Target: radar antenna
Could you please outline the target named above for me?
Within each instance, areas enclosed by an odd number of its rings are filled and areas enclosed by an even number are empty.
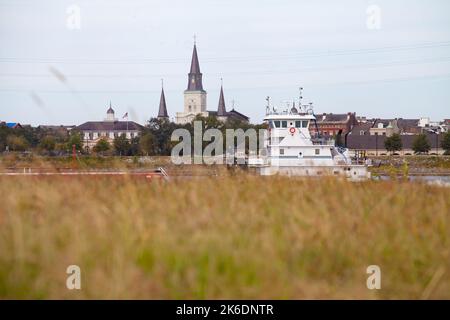
[[[299,111],[302,112],[302,110],[301,110],[303,106],[302,104],[303,94],[303,87],[299,87]]]

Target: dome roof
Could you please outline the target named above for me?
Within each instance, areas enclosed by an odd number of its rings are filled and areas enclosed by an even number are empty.
[[[107,110],[107,114],[114,114],[115,113],[113,109],[112,110],[112,105],[110,101],[109,109]]]

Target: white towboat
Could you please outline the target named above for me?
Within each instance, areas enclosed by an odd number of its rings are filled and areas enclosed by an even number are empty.
[[[334,175],[343,176],[353,180],[365,180],[371,177],[367,169],[367,165],[353,164],[349,155],[348,149],[336,146],[333,140],[321,138],[319,133],[317,138],[312,138],[309,129],[311,123],[314,127],[315,119],[311,104],[302,106],[301,97],[297,109],[295,105],[289,110],[278,112],[275,108],[271,109],[268,103],[264,120],[268,126],[268,130],[264,138],[264,146],[258,157],[248,157],[248,165],[257,169],[261,175],[268,175],[279,174],[293,176],[313,176]]]

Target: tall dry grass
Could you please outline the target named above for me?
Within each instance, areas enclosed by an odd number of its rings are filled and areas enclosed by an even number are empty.
[[[158,183],[135,179],[103,178],[56,178],[0,177],[0,298],[62,298],[66,299],[93,298],[167,298],[171,299],[188,298],[273,298],[277,299],[320,298],[450,298],[450,189],[400,182],[377,182],[353,183],[332,179],[313,180],[276,177],[265,178],[239,174],[240,175]],[[382,274],[382,290],[368,290],[366,286],[366,267],[373,264],[380,265]],[[73,264],[81,267],[82,289],[70,291],[66,287],[66,267]]]

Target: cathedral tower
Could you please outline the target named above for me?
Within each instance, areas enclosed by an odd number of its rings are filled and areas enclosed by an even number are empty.
[[[203,89],[202,78],[202,74],[200,68],[197,51],[197,50],[195,41],[192,55],[190,71],[188,75],[188,83],[187,88],[184,92],[184,113],[177,113],[177,123],[186,123],[190,122],[194,119],[196,115],[200,114],[203,116],[208,116],[208,112],[206,111],[207,105],[207,92]]]

